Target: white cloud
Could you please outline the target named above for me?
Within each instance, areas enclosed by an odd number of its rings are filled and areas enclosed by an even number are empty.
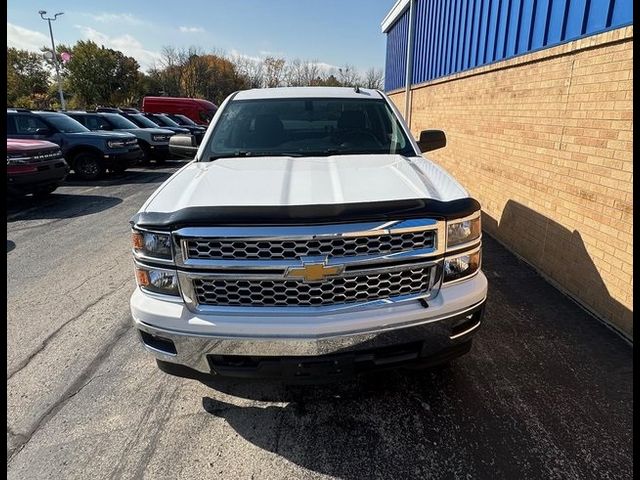
[[[109,36],[90,27],[79,25],[75,25],[76,28],[80,29],[82,37],[87,40],[93,41],[99,45],[103,45],[106,47],[121,51],[126,55],[135,58],[138,62],[143,70],[147,70],[155,64],[160,58],[161,53],[145,49],[140,41],[128,34],[117,36]]]
[[[103,23],[125,23],[131,25],[140,25],[146,23],[142,20],[129,13],[108,13],[104,12],[99,14],[84,13],[83,15],[91,18],[96,21]]]
[[[50,45],[50,37],[42,33],[24,28],[7,22],[7,46],[26,50],[39,52],[41,47]]]
[[[283,56],[283,52],[275,52],[266,50],[262,50],[258,53],[262,56],[281,57]]]
[[[179,29],[181,32],[188,33],[203,33],[205,30],[201,27],[194,27],[180,26]]]

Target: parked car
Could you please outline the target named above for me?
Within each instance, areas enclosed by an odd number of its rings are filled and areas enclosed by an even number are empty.
[[[481,324],[488,282],[481,270],[481,206],[447,171],[421,154],[446,146],[446,136],[441,130],[422,131],[416,143],[394,104],[380,91],[362,88],[300,87],[239,91],[229,97],[220,108],[205,142],[198,148],[189,144],[190,138],[176,135],[170,144],[194,159],[160,186],[131,220],[137,286],[129,303],[140,340],[165,372],[188,377],[211,376],[266,377],[296,381],[390,367],[435,365],[467,353]]]
[[[190,129],[180,126],[175,122],[167,117],[165,117],[160,114],[142,113],[144,116],[152,121],[162,128],[168,129],[172,131],[177,134],[191,134]]]
[[[69,167],[63,157],[60,147],[52,142],[38,140],[20,139],[7,139],[7,190],[10,195],[19,196],[30,194],[37,196],[44,196],[53,192],[63,182],[69,171]]]
[[[130,133],[91,131],[75,120],[60,112],[44,111],[33,111],[25,109],[7,109],[7,138],[37,139],[50,141],[60,146],[64,157],[71,168],[81,179],[92,180],[99,178],[107,169],[117,172],[123,172],[128,167],[137,163],[143,154],[138,144],[136,137]]]
[[[180,125],[187,126],[198,126],[202,127],[206,129],[208,125],[194,122],[193,120],[186,116],[181,114],[175,114],[167,113],[166,115],[170,117],[173,120]]]
[[[206,127],[193,124],[194,125],[189,125],[181,124],[172,119],[170,115],[161,113],[155,114],[146,114],[148,118],[157,123],[163,128],[177,127],[188,131],[186,132],[175,132],[178,133],[188,133],[192,135],[196,138],[196,144],[199,144],[203,138],[206,131]]]
[[[208,125],[215,114],[218,107],[211,102],[203,99],[180,97],[162,97],[148,96],[143,98],[142,105],[142,111],[148,113],[173,113],[182,114],[193,120],[194,122]]]
[[[140,127],[123,116],[116,113],[110,113],[91,111],[69,111],[65,113],[79,122],[92,131],[102,130],[128,132],[136,137],[144,155],[142,160],[146,162],[151,159],[155,159],[156,163],[162,163],[168,158],[169,154],[168,146],[170,137],[175,133],[167,129],[144,127]]]

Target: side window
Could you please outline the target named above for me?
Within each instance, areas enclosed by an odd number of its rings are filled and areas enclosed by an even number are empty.
[[[41,128],[48,129],[48,126],[42,121],[35,116],[29,115],[20,114],[15,116],[16,124],[16,133],[22,135],[34,135],[37,129]]]
[[[98,116],[84,116],[82,122],[88,129],[93,130],[98,130],[102,124],[102,123],[106,123],[106,121],[103,122],[102,118]]]
[[[7,115],[7,135],[16,134],[17,132],[16,130],[15,117],[14,115]]]

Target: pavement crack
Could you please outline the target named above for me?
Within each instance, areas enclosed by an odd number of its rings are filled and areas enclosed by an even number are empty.
[[[79,318],[101,301],[117,292],[126,285],[130,283],[129,278],[113,290],[106,293],[97,298],[97,299],[89,304],[78,313],[63,323],[47,337],[43,341],[37,349],[30,354],[12,371],[11,371],[7,377],[7,382],[9,382],[15,375],[28,366],[35,357],[46,348],[49,343],[69,324]]]
[[[20,440],[17,445],[7,451],[8,456],[7,465],[8,467],[18,453],[24,449],[38,430],[46,425],[68,402],[96,378],[104,376],[107,374],[97,375],[93,375],[101,365],[118,343],[132,327],[131,322],[127,320],[116,332],[110,341],[105,342],[104,347],[99,351],[97,356],[91,361],[87,367],[65,391],[59,400],[53,403],[43,414],[38,417],[33,426],[27,433],[15,435]]]

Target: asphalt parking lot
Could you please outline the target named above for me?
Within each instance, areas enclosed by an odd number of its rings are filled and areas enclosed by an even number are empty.
[[[8,425],[8,477],[13,479],[68,478],[267,478],[333,478],[624,479],[632,477],[632,347],[575,305],[493,240],[485,236],[483,266],[490,283],[485,322],[470,353],[448,367],[417,372],[398,371],[361,377],[340,384],[308,387],[290,387],[263,383],[219,382],[208,384],[162,374],[138,343],[129,314],[128,300],[134,285],[128,221],[155,188],[172,173],[181,162],[169,162],[161,168],[141,168],[91,183],[70,180],[45,201],[24,200],[10,205],[7,219],[8,299]]]

